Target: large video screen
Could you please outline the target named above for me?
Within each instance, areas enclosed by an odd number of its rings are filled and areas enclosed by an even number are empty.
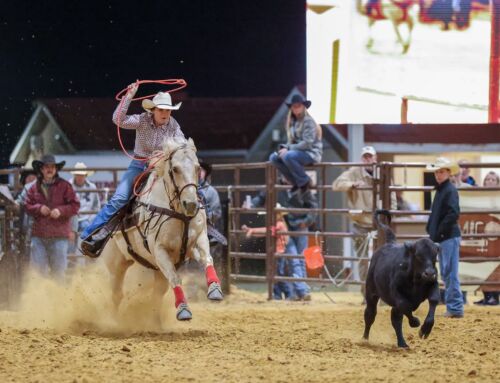
[[[403,122],[420,123],[488,123],[488,100],[491,33],[491,18],[487,0],[311,0],[307,0],[307,96],[312,100],[311,113],[319,123],[399,123]]]

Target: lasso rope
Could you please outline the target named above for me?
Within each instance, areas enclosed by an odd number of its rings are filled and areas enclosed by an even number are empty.
[[[115,99],[120,102],[118,107],[117,134],[120,146],[125,155],[133,160],[136,160],[144,162],[150,162],[148,168],[138,177],[134,183],[133,190],[134,195],[141,196],[149,192],[153,188],[156,178],[152,183],[150,188],[140,193],[137,190],[138,185],[140,184],[145,175],[149,173],[154,167],[164,156],[164,152],[157,152],[146,158],[139,158],[129,154],[124,146],[120,131],[121,126],[121,122],[120,120],[125,96],[129,90],[129,86],[116,93]],[[186,87],[188,83],[183,79],[165,79],[161,80],[138,80],[136,83],[138,86],[142,84],[150,84],[152,83],[171,86],[173,86],[173,88],[167,92],[172,93],[180,90]],[[157,94],[151,94],[145,96],[133,98],[129,101],[137,101],[150,98]]]
[[[120,118],[124,100],[125,100],[125,96],[129,89],[130,88],[126,87],[116,94],[115,99],[120,102],[118,109],[117,131],[117,135],[119,140],[120,146],[125,155],[132,159],[141,161],[146,162],[155,157],[151,156],[147,158],[138,158],[133,156],[129,154],[125,148],[122,140],[120,131],[121,125]],[[163,80],[138,80],[136,83],[137,85],[151,83],[155,83],[164,85],[175,86],[174,88],[168,91],[168,93],[172,93],[180,90],[186,87],[188,85],[184,79],[165,79]],[[137,101],[153,97],[155,94],[145,96],[133,98],[132,97],[131,101]]]

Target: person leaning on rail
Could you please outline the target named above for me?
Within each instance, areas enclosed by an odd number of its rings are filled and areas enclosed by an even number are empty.
[[[373,230],[373,219],[371,213],[355,213],[356,210],[373,211],[373,195],[372,190],[361,190],[360,187],[373,187],[374,178],[373,169],[373,165],[377,163],[377,153],[374,147],[370,146],[366,146],[362,148],[361,157],[361,161],[366,166],[354,166],[345,171],[333,182],[332,187],[333,191],[339,191],[347,193],[348,208],[353,211],[349,216],[353,224],[353,233],[361,237],[353,237],[353,243],[357,258],[368,258],[369,254],[369,242],[370,234]],[[368,270],[368,260],[359,261],[359,276],[362,281],[365,281]],[[397,206],[395,194],[391,192],[391,209],[395,210]],[[347,267],[347,276],[351,273],[350,267]],[[364,284],[361,291],[364,297]]]
[[[113,228],[113,222],[109,222],[111,218],[121,208],[126,205],[131,195],[135,178],[146,169],[147,159],[157,150],[161,150],[163,143],[166,138],[178,137],[185,138],[177,121],[171,116],[172,110],[178,110],[182,103],[173,104],[170,94],[166,92],[159,92],[152,100],[146,99],[142,103],[145,112],[141,114],[127,115],[127,109],[139,86],[137,82],[130,85],[121,106],[118,106],[113,115],[113,122],[122,128],[136,131],[136,135],[134,151],[134,157],[119,184],[114,195],[99,212],[91,224],[81,233],[83,254],[95,256],[102,247]]]

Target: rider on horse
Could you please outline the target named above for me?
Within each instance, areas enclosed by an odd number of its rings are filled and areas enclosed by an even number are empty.
[[[136,136],[134,152],[134,157],[119,184],[114,195],[96,216],[92,223],[82,232],[82,250],[86,255],[96,256],[113,229],[114,223],[110,221],[111,217],[127,204],[132,193],[134,181],[146,168],[147,162],[155,150],[161,150],[165,138],[174,137],[184,137],[179,124],[171,115],[171,111],[180,109],[181,103],[173,105],[170,93],[159,92],[152,100],[143,100],[142,105],[145,110],[143,114],[126,115],[129,106],[139,86],[137,82],[130,85],[122,103],[115,111],[113,115],[113,122],[122,128],[136,130]]]

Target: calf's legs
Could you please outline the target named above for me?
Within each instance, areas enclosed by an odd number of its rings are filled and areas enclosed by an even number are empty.
[[[403,315],[397,308],[393,307],[391,311],[391,322],[394,329],[396,333],[398,347],[407,348],[408,348],[408,346],[403,336],[402,329],[402,323]]]
[[[364,312],[365,328],[363,338],[367,340],[369,339],[369,335],[370,329],[374,322],[377,312],[377,306],[379,298],[380,297],[367,294],[366,299],[366,307]]]

